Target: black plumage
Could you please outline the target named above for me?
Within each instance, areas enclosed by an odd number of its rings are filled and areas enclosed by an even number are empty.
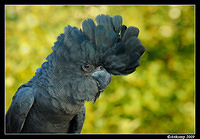
[[[100,14],[96,18],[97,26],[92,19],[84,20],[82,24],[82,30],[69,25],[64,29],[64,33],[59,35],[52,48],[53,52],[47,56],[46,60],[37,71],[34,77],[27,83],[21,86],[13,97],[12,103],[6,115],[6,132],[10,132],[15,133],[19,132],[38,133],[60,132],[65,133],[80,133],[85,119],[85,110],[84,101],[91,101],[95,102],[99,96],[109,84],[111,80],[111,74],[116,75],[126,75],[134,72],[139,65],[140,56],[144,53],[145,49],[138,38],[139,28],[131,26],[127,28],[125,25],[122,25],[122,17],[119,15],[112,16]]]

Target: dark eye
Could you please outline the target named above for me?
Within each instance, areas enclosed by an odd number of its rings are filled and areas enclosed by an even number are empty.
[[[82,67],[83,70],[88,72],[92,71],[93,67],[92,65],[88,64],[83,64]]]
[[[86,69],[90,68],[90,65],[88,64],[84,64],[84,69]]]
[[[100,70],[104,70],[103,66],[99,66],[99,68]]]

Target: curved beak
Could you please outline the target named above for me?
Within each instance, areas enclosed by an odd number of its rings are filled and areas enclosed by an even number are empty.
[[[111,79],[111,74],[106,71],[106,69],[101,66],[97,67],[91,74],[91,75],[96,81],[98,88],[98,92],[95,97],[94,99],[94,103],[98,97],[99,97],[100,93],[104,91],[105,87],[106,89],[110,83]]]

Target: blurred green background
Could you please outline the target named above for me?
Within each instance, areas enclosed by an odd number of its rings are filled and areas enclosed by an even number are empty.
[[[100,97],[94,105],[92,102],[86,102],[86,117],[82,133],[194,133],[195,131],[195,32],[195,9],[194,5],[178,5],[174,6],[162,5],[145,6],[123,5],[97,5],[99,6],[92,5],[48,6],[7,5],[5,8],[5,36],[6,34],[5,59],[5,114],[11,103],[12,98],[19,86],[29,81],[33,76],[37,68],[39,68],[47,56],[52,52],[51,47],[56,40],[57,36],[64,31],[64,27],[68,25],[80,27],[83,20],[89,18],[95,19],[98,14],[108,14],[112,16],[116,14],[122,15],[124,24],[128,26],[137,26],[140,30],[139,38],[147,49],[141,59],[141,65],[133,74],[126,76],[112,76],[112,80],[109,86]]]

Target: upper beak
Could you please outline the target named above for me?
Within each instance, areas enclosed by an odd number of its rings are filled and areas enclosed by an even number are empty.
[[[106,71],[106,69],[101,66],[100,66],[96,68],[91,74],[92,77],[96,80],[99,91],[99,92],[103,92],[106,87],[108,87],[109,84],[111,80],[111,74]]]

